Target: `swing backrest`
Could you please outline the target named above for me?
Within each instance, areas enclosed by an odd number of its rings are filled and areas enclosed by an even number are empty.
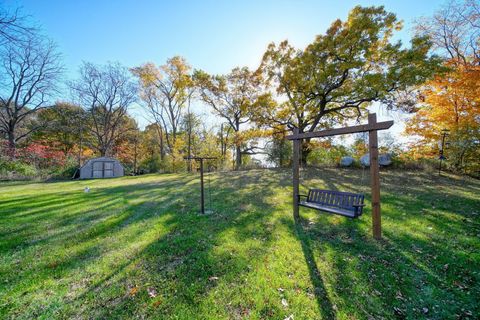
[[[325,206],[334,207],[350,210],[355,210],[355,205],[362,205],[364,202],[364,194],[359,194],[329,190],[315,189],[310,189],[308,193],[307,200],[309,202],[317,203]]]

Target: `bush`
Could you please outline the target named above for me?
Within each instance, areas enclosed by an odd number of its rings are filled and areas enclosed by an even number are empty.
[[[32,179],[40,176],[40,172],[36,168],[35,166],[27,163],[21,162],[20,160],[0,159],[0,179],[5,180],[19,180]]]
[[[138,167],[138,171],[144,173],[154,173],[163,172],[165,167],[165,166],[164,162],[162,162],[159,155],[155,154],[148,158],[147,158],[140,163]]]
[[[319,147],[311,151],[307,158],[307,163],[314,166],[330,166],[334,167],[338,166],[342,157],[349,155],[346,149],[341,146],[332,146],[328,148]]]

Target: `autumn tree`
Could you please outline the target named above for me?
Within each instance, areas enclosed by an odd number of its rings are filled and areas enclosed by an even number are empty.
[[[138,154],[139,168],[140,172],[159,172],[165,169],[163,161],[160,157],[160,152],[161,146],[159,142],[159,138],[158,134],[159,130],[156,123],[152,123],[147,126],[139,135]]]
[[[422,91],[422,100],[415,115],[407,122],[406,130],[407,134],[418,138],[412,146],[418,157],[436,157],[438,153],[438,143],[441,139],[443,129],[449,130],[449,138],[448,158],[454,170],[472,173],[480,169],[480,117],[480,66],[464,66],[451,62],[456,65],[455,69],[446,74],[440,75],[428,83]]]
[[[401,23],[394,14],[388,12],[382,7],[361,7],[357,6],[350,12],[346,21],[335,20],[324,35],[318,35],[314,41],[303,50],[294,49],[286,40],[278,45],[270,44],[264,55],[259,71],[263,74],[266,84],[275,87],[275,94],[280,102],[272,109],[270,104],[258,105],[266,109],[262,113],[267,120],[286,126],[291,129],[295,127],[301,132],[311,132],[319,128],[326,127],[352,119],[359,119],[370,104],[377,101],[388,107],[404,109],[413,105],[399,98],[401,93],[431,77],[439,63],[439,58],[429,55],[431,44],[427,37],[414,37],[408,49],[399,41],[393,42],[392,38],[397,30],[401,30]],[[310,151],[308,138],[302,146],[301,160],[304,165]]]
[[[85,138],[87,128],[85,128],[83,119],[85,119],[87,114],[81,107],[65,102],[59,102],[52,106],[52,107],[41,110],[38,114],[38,122],[46,124],[42,128],[35,133],[32,138],[45,143],[56,150],[61,151],[64,155],[66,157],[72,153],[81,142],[82,137]]]
[[[48,40],[36,34],[21,42],[10,43],[3,47],[0,52],[1,65],[0,80],[0,131],[8,138],[8,147],[10,156],[14,157],[18,142],[40,128],[39,124],[28,127],[22,126],[40,110],[49,106],[49,102],[56,91],[58,82],[63,70],[59,54],[54,44]]]
[[[96,149],[101,156],[112,155],[112,148],[119,139],[128,132],[124,130],[128,121],[127,111],[131,104],[136,101],[137,88],[135,82],[132,80],[128,69],[117,63],[110,63],[106,65],[96,65],[85,62],[80,69],[80,76],[77,80],[70,82],[70,87],[75,100],[88,111],[87,126],[90,130],[94,138],[94,142],[91,146]]]
[[[197,148],[202,122],[199,116],[189,110],[191,109],[189,107],[183,118],[181,124],[181,130],[185,133],[186,147],[186,152],[187,156],[199,155]],[[192,167],[192,160],[188,160],[189,164],[187,168],[190,172]]]
[[[180,123],[181,123],[183,114],[193,94],[194,89],[190,73],[191,68],[187,63],[184,58],[177,56],[167,60],[166,64],[161,66],[157,66],[152,63],[147,63],[131,70],[138,79],[140,84],[140,96],[149,113],[160,130],[158,138],[163,139],[163,134],[162,130],[164,130],[169,153],[174,156],[179,152],[176,149]],[[161,149],[161,155],[163,158],[163,152]]]
[[[224,119],[233,132],[234,136],[235,154],[235,169],[238,170],[242,164],[242,155],[256,153],[256,145],[246,143],[256,134],[251,134],[253,131],[244,131],[244,125],[250,122],[249,111],[254,105],[259,95],[259,84],[258,77],[247,68],[236,68],[226,75],[210,75],[202,71],[198,70],[194,73],[195,80],[200,92],[201,99],[214,110],[217,115]]]
[[[441,138],[442,129],[450,130],[448,156],[452,169],[471,173],[479,170],[480,146],[480,108],[479,103],[480,81],[480,4],[476,1],[468,0],[463,2],[451,1],[431,17],[419,20],[416,30],[419,34],[430,37],[433,41],[435,50],[445,59],[446,72],[439,74],[422,88],[416,112],[413,118],[407,122],[406,133],[418,138],[411,147],[411,151],[418,157],[438,157],[438,142]]]

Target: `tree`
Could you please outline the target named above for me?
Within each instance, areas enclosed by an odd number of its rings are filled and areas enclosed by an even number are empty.
[[[145,101],[150,112],[156,122],[160,123],[163,127],[167,129],[166,135],[168,148],[172,149],[177,136],[182,114],[192,94],[192,84],[189,72],[191,68],[182,57],[176,56],[168,60],[166,64],[158,67],[151,63],[144,64],[143,66],[131,69],[132,71],[139,79],[141,86],[141,98]]]
[[[198,155],[197,145],[200,129],[202,123],[200,118],[194,113],[188,110],[184,116],[181,124],[181,128],[185,133],[185,138],[187,146],[186,152],[187,156]],[[187,168],[190,172],[192,167],[192,160],[188,160],[189,164]]]
[[[160,130],[159,133],[160,142],[163,138],[163,134],[162,130],[165,130],[165,137],[169,151],[172,156],[178,153],[174,149],[177,144],[177,138],[183,113],[193,95],[194,89],[190,73],[191,68],[187,63],[183,57],[176,56],[167,60],[167,64],[160,66],[156,66],[152,63],[147,63],[139,67],[131,69],[132,73],[138,77],[141,89],[140,96],[144,102],[147,109]],[[163,159],[163,144],[162,142],[161,156]],[[175,160],[171,163],[175,164]]]
[[[49,108],[41,110],[38,114],[38,122],[48,124],[44,126],[33,135],[33,139],[45,142],[50,146],[63,153],[65,157],[72,153],[75,147],[80,144],[80,139],[86,135],[86,129],[83,124],[86,117],[86,113],[81,107],[65,102],[59,102]]]
[[[48,101],[56,91],[57,82],[63,70],[58,53],[53,43],[36,35],[20,43],[10,43],[0,53],[1,64],[0,83],[0,130],[8,139],[9,156],[14,157],[18,142],[41,127],[36,124],[20,133],[18,129],[30,118],[34,116],[38,111],[48,106]]]
[[[128,121],[127,111],[130,105],[136,101],[137,88],[130,75],[129,70],[117,63],[111,63],[101,66],[84,62],[80,70],[80,77],[76,80],[70,83],[70,87],[74,96],[80,105],[86,109],[89,115],[87,119],[87,126],[90,130],[96,142],[91,146],[96,149],[101,156],[111,155],[115,142],[128,132],[121,128],[125,127]]]
[[[411,152],[416,153],[418,157],[438,157],[438,142],[441,138],[442,130],[447,128],[450,132],[448,139],[449,143],[448,158],[453,169],[469,173],[478,172],[480,165],[480,116],[479,98],[480,90],[480,4],[473,0],[467,0],[462,2],[451,1],[431,17],[421,19],[417,24],[416,30],[420,35],[427,36],[432,40],[434,47],[445,59],[444,65],[448,71],[438,75],[423,87],[419,96],[419,105],[413,118],[407,122],[406,133],[418,137],[417,141],[412,145]]]
[[[436,77],[422,90],[423,103],[419,107],[418,111],[411,120],[407,122],[406,133],[418,137],[418,141],[411,147],[422,152],[424,157],[438,156],[438,141],[440,141],[443,129],[447,129],[451,132],[448,138],[449,144],[448,155],[454,169],[472,173],[480,168],[480,92],[480,67],[465,67],[457,65],[456,70]],[[451,63],[456,64],[456,60]]]
[[[234,133],[235,155],[236,155],[235,168],[237,170],[242,166],[242,155],[255,153],[256,146],[248,146],[246,142],[249,140],[242,130],[242,126],[250,121],[249,111],[254,105],[259,95],[259,81],[255,74],[245,67],[243,68],[234,68],[228,75],[222,76],[213,76],[199,70],[194,73],[195,80],[200,92],[201,99],[212,108],[221,117],[225,119]]]
[[[379,102],[390,108],[408,109],[412,104],[398,98],[399,94],[429,79],[436,70],[440,60],[435,56],[429,56],[430,43],[427,37],[413,37],[410,48],[404,48],[400,41],[392,43],[393,32],[401,28],[401,24],[393,13],[386,12],[383,7],[357,7],[350,12],[346,21],[335,20],[324,35],[318,35],[315,40],[303,50],[296,50],[286,40],[278,45],[270,44],[264,56],[259,70],[263,75],[267,85],[273,85],[280,101],[273,110],[271,104],[267,103],[258,107],[269,108],[262,112],[268,119],[291,129],[295,127],[301,132],[311,132],[320,127],[327,127],[352,119],[359,119],[367,107],[373,102]],[[308,138],[302,146],[301,160],[304,165],[310,151]]]
[[[292,148],[291,143],[285,139],[285,134],[273,134],[272,140],[267,143],[266,152],[267,150],[267,161],[271,162],[277,167],[283,167],[290,162],[291,158]]]
[[[480,36],[480,3],[476,0],[465,0],[461,2],[455,1],[449,1],[442,9],[438,11],[431,17],[419,19],[416,25],[416,32],[422,36],[428,36],[431,40],[435,49],[449,60],[450,65],[459,64],[465,65],[472,64],[480,65],[480,44],[479,40]]]
[[[29,26],[25,23],[26,18],[21,14],[19,9],[12,11],[0,7],[0,46],[15,43],[20,43],[25,41],[32,36],[35,31],[31,26]]]

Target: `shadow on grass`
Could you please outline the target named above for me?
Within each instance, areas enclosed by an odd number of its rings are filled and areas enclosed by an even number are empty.
[[[479,260],[471,257],[479,247],[474,239],[480,228],[473,218],[479,202],[468,195],[471,189],[456,182],[440,180],[438,186],[431,186],[425,176],[382,172],[382,199],[384,203],[384,242],[374,242],[370,235],[369,185],[359,170],[308,170],[305,175],[304,188],[326,186],[331,189],[362,191],[367,194],[367,207],[363,217],[354,221],[335,218],[303,210],[301,224],[295,225],[291,219],[278,214],[277,199],[290,201],[290,175],[278,170],[208,174],[211,185],[213,215],[197,216],[199,199],[198,176],[181,175],[145,182],[141,179],[119,181],[112,186],[92,188],[91,194],[84,194],[82,190],[26,196],[0,202],[0,209],[7,213],[2,219],[0,253],[10,261],[0,277],[8,282],[0,294],[6,299],[0,310],[9,315],[22,310],[32,316],[70,318],[86,315],[91,318],[163,317],[174,316],[192,318],[205,316],[210,310],[201,310],[199,306],[223,284],[240,289],[244,278],[263,262],[263,257],[272,245],[278,222],[288,227],[290,233],[297,235],[308,271],[320,315],[327,319],[339,317],[339,310],[347,310],[353,318],[406,318],[442,317],[479,311],[476,302],[480,280],[472,270],[480,269]],[[239,318],[248,316],[247,310],[256,308],[250,296],[242,296],[242,301],[235,301],[224,310],[220,306],[213,316]],[[272,307],[264,317],[280,317],[282,311]],[[436,313],[435,303],[448,304],[448,312]],[[426,227],[426,223],[436,231],[433,235]],[[153,298],[146,289],[156,292]],[[453,182],[455,189],[447,191]],[[430,314],[421,313],[427,307]]]
[[[311,246],[311,241],[305,232],[301,223],[297,222],[294,227],[297,235],[301,244],[302,249],[306,264],[307,264],[310,278],[312,285],[313,283],[315,297],[317,302],[322,319],[335,319],[335,311],[330,300],[329,295],[325,287],[321,272],[319,270],[316,263],[314,253]]]
[[[279,183],[269,172],[236,175],[211,175],[214,215],[198,216],[199,189],[197,176],[181,175],[175,180],[103,187],[99,185],[88,194],[78,191],[62,191],[62,199],[55,199],[55,194],[19,197],[13,202],[2,202],[0,206],[8,210],[7,227],[2,229],[0,236],[4,244],[1,249],[2,255],[36,260],[34,267],[26,264],[15,273],[2,273],[9,286],[2,293],[6,298],[3,313],[22,308],[32,315],[74,317],[87,305],[89,315],[96,318],[118,317],[135,314],[168,313],[176,309],[189,309],[187,316],[196,316],[191,310],[197,310],[199,297],[205,296],[221,281],[235,283],[254,268],[268,249],[272,240],[271,216],[276,208],[266,200],[275,192],[269,187]],[[59,309],[56,301],[51,304],[41,300],[45,290],[69,293],[61,300],[67,304]],[[227,234],[237,244],[245,243],[246,252],[228,252],[222,246]],[[244,310],[253,309],[253,302],[247,300],[231,304],[229,312],[241,314]],[[165,302],[157,306],[151,306],[152,301],[145,291],[146,284],[154,288]],[[129,291],[135,287],[143,288],[138,297],[149,303],[147,310],[138,310],[143,306],[130,296]],[[66,279],[49,288],[44,288],[41,283],[55,281],[55,279]],[[34,289],[37,297],[26,301],[21,298]],[[254,194],[258,187],[263,190],[261,194]]]
[[[343,180],[338,181],[337,172],[326,170],[319,172],[315,169],[306,176],[304,187],[325,187],[337,190],[363,189],[366,194],[367,207],[363,216],[357,220],[351,220],[305,209],[300,211],[302,216],[307,217],[294,226],[290,220],[283,221],[298,235],[309,271],[312,283],[320,288],[316,297],[320,310],[326,310],[324,317],[329,317],[339,308],[354,318],[405,318],[412,319],[461,317],[469,319],[480,312],[480,307],[472,297],[480,295],[480,277],[476,271],[480,266],[480,262],[473,253],[480,248],[480,243],[474,238],[480,230],[480,225],[474,219],[479,209],[479,201],[472,196],[480,183],[473,181],[471,186],[461,182],[441,178],[435,186],[426,174],[405,173],[399,177],[398,172],[382,172],[382,192],[384,235],[383,241],[372,240],[368,182],[363,186],[355,170],[342,170]],[[332,303],[325,291],[326,282],[331,290],[330,297],[335,297]],[[326,265],[331,272],[321,274]]]

